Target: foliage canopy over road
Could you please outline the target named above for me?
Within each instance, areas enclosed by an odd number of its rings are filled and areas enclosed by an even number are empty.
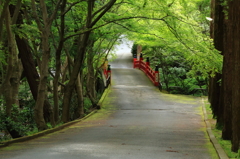
[[[219,124],[224,126],[223,130],[229,130],[226,139],[232,139],[234,145],[232,150],[237,151],[240,138],[238,127],[225,127],[229,123],[238,121],[239,103],[236,99],[240,96],[234,90],[240,88],[238,73],[238,56],[239,49],[237,45],[240,35],[234,30],[240,30],[235,15],[239,6],[237,0],[228,1],[212,0],[211,5],[209,0],[155,0],[151,1],[143,0],[136,1],[132,0],[6,0],[0,2],[0,69],[1,121],[5,124],[1,124],[0,129],[7,130],[13,138],[23,136],[25,131],[32,131],[37,128],[39,132],[62,122],[67,122],[82,117],[92,109],[97,107],[98,100],[104,90],[102,67],[106,67],[106,58],[114,51],[114,45],[118,44],[122,36],[126,37],[142,47],[144,56],[150,57],[152,65],[159,65],[164,88],[168,90],[171,85],[181,86],[182,90],[189,90],[181,93],[190,94],[197,87],[209,89],[209,99]]]

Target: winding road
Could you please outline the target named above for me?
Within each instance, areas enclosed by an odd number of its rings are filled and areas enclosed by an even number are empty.
[[[132,59],[130,51],[118,52],[118,58],[111,63],[112,73],[112,84],[102,104],[102,109],[92,115],[86,119],[60,131],[38,138],[27,141],[14,144],[0,149],[0,159],[217,159],[218,157],[210,141],[206,132],[206,126],[203,120],[202,103],[200,98],[189,96],[164,94],[159,91],[140,70],[132,68]]]

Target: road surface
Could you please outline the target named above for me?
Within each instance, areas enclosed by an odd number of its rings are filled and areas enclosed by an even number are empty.
[[[38,138],[29,141],[13,144],[7,147],[0,149],[0,159],[213,159],[218,158],[214,148],[210,142],[206,132],[206,127],[203,118],[201,106],[201,99],[190,96],[163,94],[156,88],[140,70],[132,68],[132,59],[130,51],[118,52],[119,56],[115,61],[111,62],[112,72],[112,85],[103,103],[102,109],[85,120],[60,131]]]

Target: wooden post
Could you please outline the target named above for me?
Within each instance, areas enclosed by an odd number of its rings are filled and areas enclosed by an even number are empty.
[[[155,70],[155,79],[154,84],[155,86],[159,86],[159,69],[158,65],[156,65]]]
[[[111,65],[108,65],[107,74],[107,81],[108,85],[111,84]]]
[[[146,62],[145,72],[148,76],[149,72],[147,71],[149,71],[150,63],[149,57],[147,57]]]
[[[134,54],[133,57],[133,68],[136,68],[137,55],[138,54]]]
[[[143,56],[141,52],[140,54],[140,61],[144,60],[143,59]]]

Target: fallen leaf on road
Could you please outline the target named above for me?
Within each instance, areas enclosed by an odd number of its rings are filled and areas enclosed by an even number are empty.
[[[174,152],[178,153],[178,151],[170,150],[166,150],[166,152]]]

